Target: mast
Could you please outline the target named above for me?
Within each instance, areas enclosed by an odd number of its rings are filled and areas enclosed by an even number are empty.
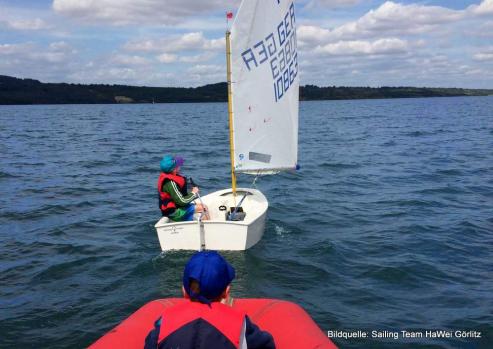
[[[233,116],[232,99],[231,62],[231,43],[230,39],[231,33],[229,29],[226,32],[226,51],[227,73],[228,101],[229,130],[230,149],[231,171],[231,175],[233,195],[236,196],[236,176],[234,168],[234,140],[233,136],[234,132],[233,125]]]

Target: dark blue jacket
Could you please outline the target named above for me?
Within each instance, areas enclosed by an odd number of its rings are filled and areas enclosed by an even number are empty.
[[[245,320],[246,329],[245,333],[248,349],[275,349],[275,345],[274,340],[271,334],[265,331],[260,330],[260,328],[251,321],[247,315]],[[196,333],[190,334],[189,332],[178,340],[181,342],[179,347],[182,349],[210,348],[211,347],[202,340],[207,336],[201,336],[200,333]],[[166,321],[160,318],[154,323],[154,329],[150,331],[145,340],[145,344],[144,349],[166,349],[164,343],[158,343],[159,334],[162,321]],[[200,331],[209,331],[207,327],[200,326]],[[174,346],[178,343],[174,342]]]

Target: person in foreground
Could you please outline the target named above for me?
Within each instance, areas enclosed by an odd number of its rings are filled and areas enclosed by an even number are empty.
[[[275,349],[275,344],[272,335],[253,324],[247,315],[225,304],[229,302],[230,285],[235,276],[235,270],[217,251],[202,251],[194,254],[188,262],[184,270],[182,291],[186,301],[171,307],[165,310],[145,339],[145,349],[176,349],[230,349],[234,348],[247,349]]]
[[[180,175],[180,169],[184,162],[183,158],[165,155],[160,163],[161,173],[159,177],[157,187],[159,195],[159,207],[163,215],[174,221],[192,221],[195,213],[204,211],[203,205],[192,203],[198,197],[199,187],[192,187],[192,193],[187,193],[187,182],[186,177]],[[208,219],[207,215],[203,219]]]

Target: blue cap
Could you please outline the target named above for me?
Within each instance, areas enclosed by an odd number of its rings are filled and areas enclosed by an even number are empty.
[[[182,157],[174,157],[170,155],[165,155],[162,159],[160,163],[160,168],[162,172],[168,173],[172,172],[175,167],[183,166],[184,160]]]
[[[194,254],[190,259],[185,267],[183,278],[183,285],[185,290],[190,297],[198,300],[203,303],[209,304],[213,300],[219,297],[225,290],[235,277],[235,270],[217,251],[202,251]],[[199,283],[200,291],[199,295],[194,294],[190,289],[190,282],[192,278]]]

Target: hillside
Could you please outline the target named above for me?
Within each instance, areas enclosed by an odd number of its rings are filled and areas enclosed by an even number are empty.
[[[217,83],[194,88],[152,87],[144,87],[120,85],[92,84],[88,85],[60,83],[43,83],[37,80],[29,79],[22,79],[0,75],[0,104],[84,104],[143,103],[175,103],[198,102],[227,102],[227,83]],[[442,97],[447,96],[476,96],[493,95],[493,90],[446,88],[387,87],[376,88],[364,87],[320,87],[312,85],[300,87],[300,100],[328,100],[382,98]]]

